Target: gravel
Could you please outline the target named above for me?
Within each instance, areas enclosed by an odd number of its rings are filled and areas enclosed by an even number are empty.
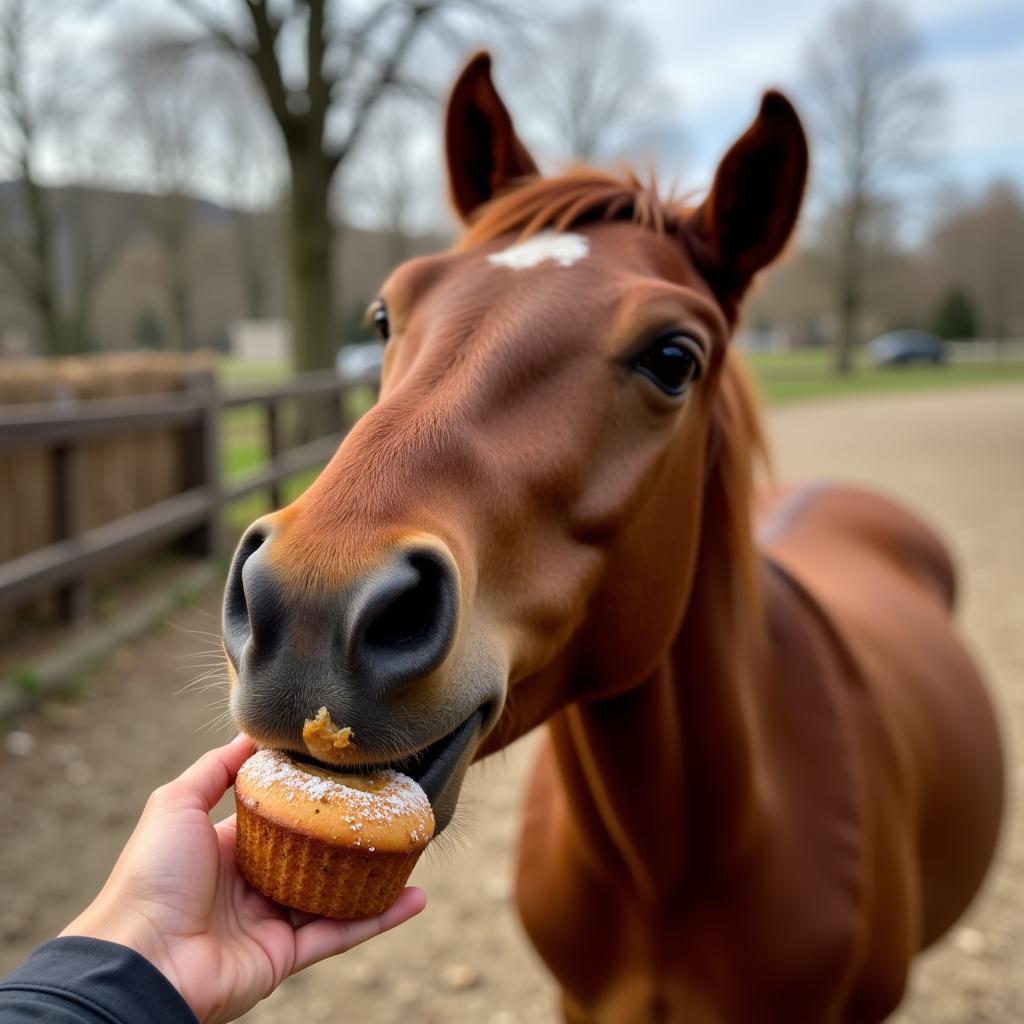
[[[176,624],[135,644],[99,675],[82,703],[53,705],[7,734],[0,757],[0,818],[6,825],[0,849],[0,975],[15,966],[35,944],[56,933],[96,893],[151,790],[215,742],[231,735],[225,726],[209,725],[217,717],[217,598],[213,595],[176,616]],[[1024,562],[1024,388],[1007,386],[974,391],[884,396],[795,405],[774,410],[767,416],[781,477],[852,479],[885,489],[923,511],[947,536],[961,568],[960,620],[993,685],[1011,751],[1024,739],[1024,595],[1019,579]],[[288,981],[274,996],[245,1017],[248,1024],[333,1021],[493,1024],[555,1024],[556,992],[525,939],[511,905],[510,881],[522,785],[536,738],[531,736],[473,771],[454,826],[421,860],[413,879],[430,894],[428,911],[403,928]],[[980,897],[959,925],[915,966],[910,995],[895,1019],[902,1024],[946,1024],[1024,1019],[1024,839],[1016,813],[1007,824],[997,865]],[[184,684],[213,666],[215,689],[181,691]],[[1010,769],[1016,792],[1024,792],[1024,770]]]

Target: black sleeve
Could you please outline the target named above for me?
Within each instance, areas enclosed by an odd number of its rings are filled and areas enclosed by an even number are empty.
[[[141,955],[123,945],[85,937],[66,937],[47,942],[35,950],[26,962],[0,983],[0,1024],[143,1024],[197,1024],[196,1017],[182,997],[160,971]]]

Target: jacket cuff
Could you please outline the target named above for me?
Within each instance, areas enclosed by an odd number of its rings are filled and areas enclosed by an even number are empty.
[[[24,964],[0,982],[0,993],[17,991],[36,994],[52,1005],[51,999],[63,1001],[82,1015],[82,1019],[129,1024],[145,1021],[149,1024],[197,1024],[197,1019],[184,999],[165,976],[143,956],[123,945],[93,938],[71,936],[48,941],[37,948]]]

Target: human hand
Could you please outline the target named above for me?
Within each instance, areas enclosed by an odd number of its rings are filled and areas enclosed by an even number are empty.
[[[97,899],[61,933],[116,941],[141,953],[170,980],[203,1023],[234,1020],[272,992],[289,976],[405,922],[423,909],[426,898],[420,889],[407,888],[392,907],[374,919],[341,921],[290,910],[267,899],[245,881],[235,863],[235,816],[214,825],[208,816],[254,748],[250,738],[240,735],[230,744],[208,752],[179,777],[153,792],[135,829]]]

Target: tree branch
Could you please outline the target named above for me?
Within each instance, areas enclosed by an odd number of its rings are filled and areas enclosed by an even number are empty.
[[[324,65],[326,44],[325,39],[325,0],[308,0],[307,4],[309,12],[307,31],[307,89],[310,106],[309,113],[313,123],[312,126],[321,138],[331,98],[330,84],[327,80]]]
[[[370,36],[387,17],[404,6],[404,0],[385,0],[375,6],[353,30],[340,32],[337,40],[343,45],[349,57],[348,64],[356,63],[351,58],[362,53]]]
[[[364,129],[373,108],[388,88],[393,84],[397,70],[423,23],[435,10],[438,5],[437,0],[410,4],[408,20],[396,39],[390,53],[380,64],[380,71],[363,93],[355,107],[347,134],[334,152],[328,156],[329,167],[332,173],[351,151]]]
[[[256,36],[255,45],[246,52],[262,82],[272,111],[286,138],[291,138],[298,121],[288,108],[287,93],[276,51],[276,46],[280,25],[273,21],[266,5],[266,0],[247,0],[246,6],[253,24]]]
[[[26,261],[23,254],[10,238],[3,238],[0,247],[0,267],[13,281],[18,289],[28,295],[34,295],[38,286],[37,282],[38,276],[36,269],[31,260]]]
[[[192,0],[174,0],[175,5],[199,24],[204,31],[224,46],[241,54],[247,53],[245,44],[230,33],[225,27],[214,20],[206,9]]]
[[[436,107],[441,103],[441,99],[434,90],[427,83],[407,77],[397,75],[392,79],[391,86],[393,91],[414,100],[432,105]]]

